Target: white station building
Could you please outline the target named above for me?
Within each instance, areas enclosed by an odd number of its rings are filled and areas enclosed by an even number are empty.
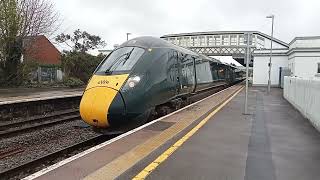
[[[271,71],[271,84],[278,87],[283,80],[281,77],[281,73],[287,75],[308,78],[314,77],[320,75],[320,36],[300,37],[296,37],[289,43],[284,42],[276,38],[272,38],[268,35],[257,31],[215,31],[211,32],[199,32],[193,33],[171,34],[160,37],[176,45],[188,48],[194,51],[210,56],[231,56],[242,65],[246,65],[244,59],[246,46],[244,40],[244,34],[249,32],[253,35],[250,41],[252,58],[250,64],[253,68],[253,85],[260,86],[265,86],[268,82],[268,76],[271,44],[271,40],[273,40],[273,51]]]
[[[320,36],[308,37],[297,37],[292,40],[289,44],[289,48],[274,48],[273,50],[271,72],[271,85],[279,85],[280,72],[280,68],[285,68],[289,70],[289,75],[298,77],[307,78],[312,78],[320,74]],[[270,55],[270,49],[256,49],[253,54],[254,58],[253,65],[253,85],[264,85],[268,83],[268,66]]]

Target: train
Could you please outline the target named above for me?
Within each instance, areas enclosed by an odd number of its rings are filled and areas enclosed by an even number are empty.
[[[190,103],[192,98],[202,93],[207,92],[213,89],[224,88],[243,80],[243,76],[242,71],[233,66],[223,63],[216,59],[205,56],[194,52],[188,49],[174,45],[160,38],[146,36],[132,39],[125,42],[110,53],[107,57],[103,59],[94,72],[85,89],[80,104],[80,115],[85,122],[95,128],[103,129],[123,127],[130,124],[142,124],[151,120],[152,118],[162,116]]]

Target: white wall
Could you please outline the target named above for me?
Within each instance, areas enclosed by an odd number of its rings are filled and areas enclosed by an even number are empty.
[[[290,49],[295,48],[319,48],[320,46],[320,38],[318,37],[312,38],[314,37],[302,37],[302,39],[297,38],[293,40],[291,44],[290,45]]]
[[[320,78],[305,78],[289,77],[285,77],[284,84],[284,89],[283,94],[285,99],[286,99],[302,113],[305,117],[309,119],[312,124],[320,131],[320,108],[319,110],[320,104]]]
[[[254,57],[253,68],[253,85],[267,85],[268,83],[268,69],[269,69],[268,65],[269,61],[269,57],[267,56],[256,56],[258,57]],[[279,71],[280,67],[288,67],[288,60],[287,56],[273,56],[272,58],[271,77],[271,85],[278,86],[279,84]]]
[[[294,68],[295,70],[293,74],[295,76],[307,78],[310,78],[315,76],[315,74],[317,74],[318,63],[320,63],[320,57],[307,57],[309,58],[303,57],[298,57],[294,58],[295,63]]]
[[[320,64],[320,52],[293,52],[289,57],[289,68],[293,69],[292,70],[292,75],[294,76],[303,77],[307,78],[314,77],[317,72],[318,64],[319,62]]]

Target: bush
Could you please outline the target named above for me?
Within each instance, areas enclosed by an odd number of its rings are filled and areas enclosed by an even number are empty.
[[[31,83],[34,77],[34,73],[38,73],[36,72],[40,64],[38,62],[30,60],[31,61],[26,61],[20,64],[18,70],[18,75],[20,83],[21,84]]]
[[[77,78],[71,77],[66,77],[68,78],[64,78],[63,83],[64,85],[72,88],[77,87],[83,86],[84,84],[84,82]]]
[[[63,72],[64,70],[66,76],[70,77],[74,77],[79,79],[83,82],[87,83],[90,78],[91,77],[93,72],[103,58],[103,56],[102,55],[96,56],[91,55],[87,53],[81,52],[65,52],[62,57],[62,64]]]

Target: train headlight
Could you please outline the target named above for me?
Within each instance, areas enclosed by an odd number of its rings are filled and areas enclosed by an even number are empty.
[[[135,82],[132,81],[128,83],[128,85],[131,89],[132,88],[135,86]]]
[[[130,77],[127,81],[126,86],[125,85],[124,90],[131,88],[133,88],[139,83],[141,79],[140,76],[132,76],[134,77]]]

